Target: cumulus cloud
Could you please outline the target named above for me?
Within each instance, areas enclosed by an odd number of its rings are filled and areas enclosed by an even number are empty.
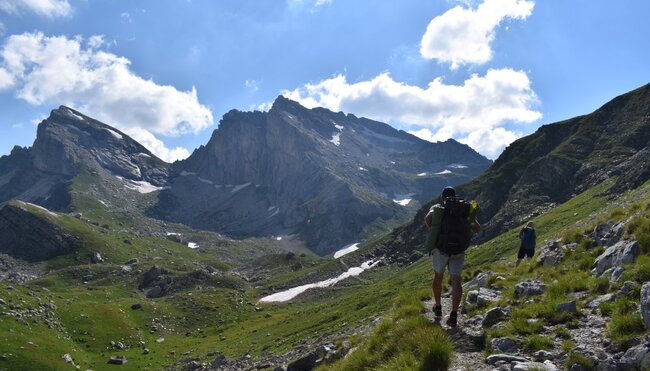
[[[492,57],[491,44],[495,37],[495,30],[506,18],[519,19],[526,19],[532,12],[535,2],[527,0],[486,0],[475,9],[457,6],[430,21],[420,43],[420,54],[426,59],[433,59],[451,63],[451,68],[455,69],[461,64],[480,64],[488,62]]]
[[[40,33],[26,33],[10,36],[0,50],[0,89],[13,88],[17,97],[33,105],[57,105],[62,104],[74,107],[87,114],[127,132],[132,128],[142,129],[154,134],[176,136],[188,133],[197,133],[214,123],[211,109],[199,103],[196,90],[180,91],[173,86],[159,85],[151,80],[146,80],[138,76],[129,69],[130,61],[100,49],[104,43],[102,36],[93,36],[86,42],[80,37],[70,39],[64,36],[47,37]],[[159,152],[159,147],[149,149],[165,158],[167,152]]]
[[[490,69],[484,76],[472,75],[461,85],[447,85],[439,78],[434,79],[424,88],[395,81],[385,72],[370,80],[353,83],[348,83],[345,76],[341,74],[315,84],[309,84],[295,90],[281,92],[285,96],[311,108],[319,106],[335,111],[345,111],[382,121],[405,124],[413,128],[412,132],[427,140],[440,141],[452,138],[464,141],[486,156],[499,153],[509,143],[521,135],[507,130],[503,126],[508,123],[531,123],[541,118],[541,113],[533,108],[539,102],[526,73],[509,69]]]
[[[161,159],[168,162],[173,162],[177,160],[181,160],[187,158],[190,154],[186,148],[178,147],[171,149],[167,148],[164,143],[150,132],[144,129],[137,127],[132,127],[124,130],[124,132],[144,146]]]
[[[72,11],[72,8],[68,2],[68,0],[0,0],[0,10],[12,14],[16,14],[22,11],[30,11],[46,17],[64,17],[70,15]]]

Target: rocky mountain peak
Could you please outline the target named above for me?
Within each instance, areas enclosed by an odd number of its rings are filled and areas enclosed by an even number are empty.
[[[156,216],[237,237],[278,235],[297,235],[313,250],[323,254],[369,237],[365,230],[370,223],[387,224],[401,222],[417,203],[430,199],[448,184],[457,184],[479,174],[491,162],[469,148],[456,142],[430,143],[376,121],[333,112],[322,108],[309,109],[280,95],[268,112],[244,112],[233,110],[225,115],[206,146],[198,149],[187,159],[172,165],[171,189],[163,191],[161,202],[153,211]],[[181,204],[191,211],[181,210],[176,206]]]
[[[66,209],[70,200],[68,189],[68,183],[84,170],[97,177],[100,184],[108,180],[120,179],[124,182],[142,182],[153,187],[161,187],[166,183],[168,174],[168,164],[159,159],[143,146],[122,132],[68,107],[62,106],[57,109],[52,110],[50,116],[39,124],[36,138],[31,148],[14,148],[10,155],[0,158],[0,205],[13,198],[33,202],[56,209]]]

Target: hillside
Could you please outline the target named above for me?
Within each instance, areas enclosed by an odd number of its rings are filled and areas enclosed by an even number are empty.
[[[469,182],[456,188],[460,197],[477,200],[481,208],[478,217],[483,229],[475,242],[483,242],[512,229],[608,179],[614,179],[616,183],[607,191],[613,195],[637,187],[650,177],[650,84],[615,98],[591,114],[540,127],[536,132],[513,142],[483,174]],[[426,233],[423,219],[432,204],[438,201],[436,197],[419,209],[412,221],[396,229],[382,240],[377,248],[380,254],[389,254],[403,260],[411,254],[412,246],[423,246]]]

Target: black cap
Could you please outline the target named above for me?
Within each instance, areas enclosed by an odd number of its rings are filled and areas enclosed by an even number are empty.
[[[456,197],[456,193],[454,188],[450,186],[448,186],[444,188],[442,192],[442,198],[452,197]]]

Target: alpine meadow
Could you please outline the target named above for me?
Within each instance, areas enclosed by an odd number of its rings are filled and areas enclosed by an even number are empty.
[[[538,370],[605,371],[650,370],[650,92],[649,3],[578,0],[552,4],[533,0],[365,1],[326,0],[113,2],[0,0],[0,370],[218,370],[319,371]]]

